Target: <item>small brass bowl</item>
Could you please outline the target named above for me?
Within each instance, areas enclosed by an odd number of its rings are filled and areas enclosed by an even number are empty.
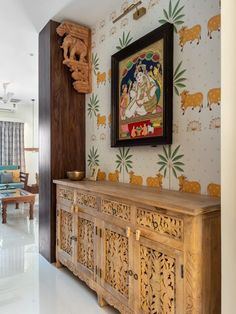
[[[71,180],[75,181],[79,181],[83,179],[85,174],[83,171],[67,171],[67,177]]]

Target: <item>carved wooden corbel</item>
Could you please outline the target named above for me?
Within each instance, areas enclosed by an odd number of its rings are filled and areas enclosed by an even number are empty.
[[[65,21],[57,27],[56,31],[59,36],[63,37],[63,42],[61,47],[64,51],[64,59],[63,64],[69,67],[69,68],[72,73],[71,75],[74,80],[73,85],[74,89],[80,93],[90,93],[92,88],[91,79],[91,32],[89,28],[73,23]]]

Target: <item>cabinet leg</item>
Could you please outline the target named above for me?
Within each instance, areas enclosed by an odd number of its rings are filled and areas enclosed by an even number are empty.
[[[34,206],[34,202],[30,202],[29,215],[29,219],[32,220],[33,220],[33,214]]]
[[[58,268],[62,268],[63,266],[59,260],[56,260],[56,267]]]
[[[6,224],[7,214],[7,205],[6,204],[2,204],[2,224]]]
[[[98,303],[100,307],[103,307],[107,305],[107,303],[104,298],[100,295],[97,296],[98,300]]]

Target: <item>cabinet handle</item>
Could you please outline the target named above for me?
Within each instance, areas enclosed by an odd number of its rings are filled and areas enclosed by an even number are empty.
[[[140,230],[136,230],[136,240],[139,241],[140,239],[141,231]]]
[[[138,275],[135,273],[133,276],[135,280],[138,280]]]
[[[129,238],[130,237],[130,233],[131,233],[130,227],[127,227],[126,230],[126,237]]]
[[[133,276],[133,271],[131,270],[128,271],[129,276]]]

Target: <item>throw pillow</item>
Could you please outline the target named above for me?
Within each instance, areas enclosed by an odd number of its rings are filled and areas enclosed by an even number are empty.
[[[12,173],[13,178],[13,182],[15,183],[19,183],[20,181],[20,169],[16,170],[7,170],[4,172],[11,173]]]
[[[11,183],[13,182],[13,174],[10,172],[3,172],[5,173],[1,173],[1,182],[2,184]]]

